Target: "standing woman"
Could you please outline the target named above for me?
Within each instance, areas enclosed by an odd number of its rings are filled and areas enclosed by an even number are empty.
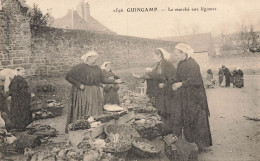
[[[117,83],[121,83],[121,80],[115,80],[105,79],[103,76],[102,71],[96,64],[98,59],[98,55],[95,51],[91,51],[80,57],[83,62],[75,66],[68,72],[66,76],[66,80],[72,84],[71,97],[71,105],[68,110],[68,115],[67,120],[66,127],[65,131],[67,132],[67,125],[77,120],[80,116],[87,115],[91,116],[103,114],[103,108],[104,104],[103,100],[103,96],[100,89],[101,83],[109,83],[113,84]]]
[[[178,90],[180,93],[180,98],[182,110],[183,120],[184,134],[187,141],[191,142],[195,142],[200,150],[204,147],[212,146],[212,141],[209,123],[208,117],[210,116],[207,100],[206,94],[201,73],[200,72],[200,68],[196,61],[189,56],[194,52],[192,48],[186,44],[180,43],[175,46],[175,51],[181,61],[179,63],[177,67],[177,71],[176,75],[178,83],[173,83],[172,87],[173,90]]]
[[[104,92],[104,104],[120,104],[118,92],[119,88],[119,85],[117,84],[104,84],[103,88]],[[106,79],[113,80],[120,79],[120,77],[114,73],[112,72],[111,67],[111,62],[104,62],[101,67],[103,74],[103,75]]]
[[[157,62],[157,66],[156,67],[152,72],[148,73],[147,72],[148,78],[154,80],[155,86],[157,86],[157,90],[155,98],[156,106],[158,110],[158,111],[162,116],[162,120],[164,124],[163,129],[165,134],[170,133],[172,133],[173,127],[173,122],[171,114],[172,112],[172,103],[170,100],[174,98],[171,98],[170,85],[174,81],[176,69],[173,65],[173,64],[169,62],[169,60],[171,56],[167,51],[161,48],[157,48],[155,51],[154,56],[155,61]]]
[[[32,114],[30,110],[31,94],[28,83],[27,82],[24,77],[25,77],[25,70],[22,68],[17,68],[17,74],[11,82],[10,86],[9,87],[9,94],[11,97],[10,114],[11,128],[19,130],[25,130],[26,126],[30,124],[32,121]]]
[[[223,66],[224,68],[223,64],[220,69],[219,67],[218,77],[219,75],[219,85],[220,87],[222,83],[224,78],[223,79],[224,75],[224,73]]]

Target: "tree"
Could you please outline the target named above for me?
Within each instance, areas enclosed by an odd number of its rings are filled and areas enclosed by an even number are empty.
[[[249,51],[253,52],[259,50],[259,46],[258,37],[257,33],[254,31],[254,27],[252,26],[248,27],[244,25],[241,25],[240,27],[240,31],[236,40],[236,44],[238,48],[239,49],[244,53],[249,53]]]
[[[34,4],[33,7],[32,11],[29,12],[28,15],[30,19],[30,25],[33,26],[47,26],[48,24],[48,20],[49,22],[50,15],[49,13],[43,14],[41,10],[40,9],[37,4]]]

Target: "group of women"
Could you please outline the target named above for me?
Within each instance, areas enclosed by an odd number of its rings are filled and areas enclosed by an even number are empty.
[[[71,106],[69,107],[67,120],[66,127],[66,132],[68,132],[67,125],[77,120],[80,116],[87,115],[92,116],[99,115],[103,114],[103,108],[105,103],[119,104],[119,100],[117,92],[119,88],[118,84],[122,83],[118,76],[115,75],[111,70],[109,62],[105,62],[102,66],[103,70],[97,65],[97,61],[99,57],[98,53],[94,51],[90,51],[82,56],[81,59],[83,62],[73,67],[66,75],[66,80],[72,84],[71,97]],[[101,89],[103,86],[103,90]],[[104,100],[104,96],[106,97]]]
[[[223,65],[222,64],[221,68],[220,68],[218,73],[219,77],[219,85],[225,87],[223,86],[228,87],[230,87],[230,83],[233,83],[233,87],[241,88],[244,87],[243,71],[238,67],[236,67],[234,71],[230,72],[230,70],[226,67]]]
[[[175,46],[175,51],[171,54],[161,48],[155,49],[154,57],[157,64],[155,68],[146,72],[144,77],[147,81],[148,85],[147,89],[149,97],[155,99],[155,106],[162,117],[164,124],[163,128],[165,133],[173,133],[178,136],[181,136],[183,131],[185,138],[190,142],[195,142],[198,146],[201,149],[212,145],[211,135],[208,118],[210,115],[205,91],[199,65],[196,62],[190,55],[193,53],[193,49],[185,43],[180,43]],[[112,93],[112,98],[106,98],[105,101],[112,100],[117,97],[118,84],[122,82],[119,77],[112,73],[109,64],[105,63],[104,69],[108,68],[105,73],[96,65],[98,54],[94,50],[82,56],[83,63],[80,64],[72,68],[66,75],[66,79],[73,85],[71,95],[72,103],[69,109],[67,123],[68,124],[78,119],[79,116],[86,115],[98,115],[103,113],[104,97],[107,93]],[[171,62],[179,60],[177,68]],[[106,84],[103,88],[104,92],[104,96],[101,91],[101,84]],[[116,104],[120,100],[114,100]]]

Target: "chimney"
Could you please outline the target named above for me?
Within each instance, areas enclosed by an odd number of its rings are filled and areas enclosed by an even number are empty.
[[[2,9],[2,0],[0,0],[0,12]]]
[[[87,2],[86,4],[86,9],[84,18],[86,21],[87,23],[90,19],[90,6]]]

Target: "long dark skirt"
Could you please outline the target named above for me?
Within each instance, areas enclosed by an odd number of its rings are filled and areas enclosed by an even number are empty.
[[[223,74],[219,75],[219,85],[221,85],[223,80],[223,75],[221,75]]]
[[[103,96],[101,92],[100,87],[94,86],[86,86],[85,84],[85,89],[83,90],[78,89],[78,88],[73,86],[72,88],[71,95],[71,105],[68,110],[68,114],[66,126],[66,130],[65,130],[67,133],[67,125],[75,121],[81,116],[87,115],[92,116],[103,114],[103,105],[104,107],[103,100]]]
[[[10,128],[22,130],[24,130],[28,124],[29,125],[32,121],[32,114],[30,110],[30,97],[32,97],[28,94],[24,94],[26,95],[13,95],[11,99],[10,117],[11,125],[10,125],[11,127]]]
[[[165,131],[169,133],[169,132],[174,134],[177,136],[181,136],[181,134],[183,127],[182,109],[180,105],[179,96],[175,91],[174,94],[170,94],[165,97],[165,109],[164,113],[165,113],[162,118],[162,123],[163,121]]]
[[[239,88],[244,87],[244,80],[242,76],[238,75],[234,77],[234,85]]]
[[[192,121],[191,120],[187,121],[184,121],[184,135],[188,142],[195,142],[198,146],[200,148],[211,146],[212,146],[212,141],[210,129],[208,117],[205,111],[203,110],[199,110]]]
[[[226,87],[229,87],[231,82],[230,76],[226,76]]]

